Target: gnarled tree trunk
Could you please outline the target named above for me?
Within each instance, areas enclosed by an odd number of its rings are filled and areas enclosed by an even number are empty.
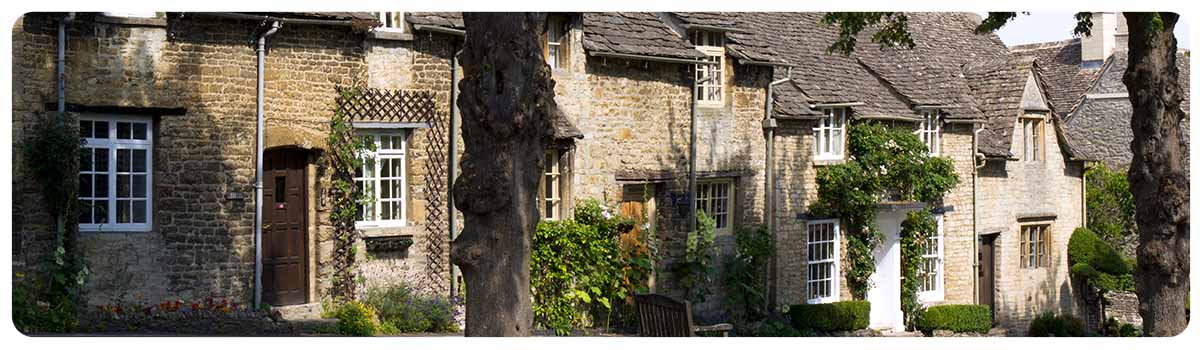
[[[531,334],[532,320],[529,264],[532,234],[539,219],[536,197],[546,145],[550,137],[550,114],[557,109],[553,99],[553,82],[542,54],[542,41],[546,17],[544,13],[468,13],[463,14],[466,36],[460,59],[464,75],[459,85],[461,93],[458,102],[462,119],[462,133],[465,144],[461,174],[453,186],[455,206],[463,212],[465,222],[462,233],[451,245],[451,261],[460,267],[466,286],[466,336],[527,336]]]
[[[1154,13],[1135,13],[1125,12],[1130,31],[1128,67],[1123,79],[1133,108],[1131,124],[1134,137],[1131,145],[1133,157],[1128,175],[1136,206],[1136,220],[1140,234],[1137,252],[1136,290],[1139,297],[1139,312],[1143,319],[1146,334],[1154,336],[1171,336],[1179,334],[1186,327],[1185,302],[1190,285],[1189,278],[1189,181],[1184,163],[1188,147],[1182,132],[1185,115],[1180,106],[1182,100],[1176,63],[1177,44],[1173,31],[1178,15],[1171,13],[1160,13],[1162,29],[1153,27]]]

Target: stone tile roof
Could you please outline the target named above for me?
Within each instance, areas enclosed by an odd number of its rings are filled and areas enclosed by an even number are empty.
[[[1086,91],[1099,76],[1101,71],[1100,67],[1092,68],[1081,68],[1081,41],[1077,38],[1062,41],[1014,46],[1009,50],[1014,56],[1034,57],[1038,59],[1039,72],[1046,82],[1046,92],[1060,117],[1072,111]]]
[[[773,103],[773,115],[778,118],[785,119],[790,119],[811,118],[821,115],[820,111],[814,110],[809,107],[809,98],[802,93],[794,81],[790,81],[786,83],[776,85],[773,91],[774,96]]]
[[[583,46],[586,51],[674,58],[693,59],[705,57],[703,53],[698,51],[679,33],[675,32],[653,13],[645,12],[612,12],[596,13],[582,13],[583,25]]]
[[[721,28],[731,30],[736,30],[735,19],[736,14],[725,12],[672,12],[672,14],[682,22],[686,26],[702,26],[714,28]]]
[[[1022,58],[1006,58],[975,62],[964,67],[963,72],[979,108],[988,120],[979,136],[979,151],[988,156],[1001,157],[1008,157],[1012,155],[1010,151],[1015,122],[1018,117],[1026,83],[1030,73],[1034,68],[1034,59],[1027,57]]]
[[[410,12],[405,14],[407,23],[418,25],[436,26],[455,29],[465,29],[463,22],[461,12]]]

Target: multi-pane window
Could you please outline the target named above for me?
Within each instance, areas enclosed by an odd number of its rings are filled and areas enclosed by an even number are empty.
[[[1034,225],[1025,225],[1021,227],[1020,246],[1020,262],[1022,268],[1039,268],[1047,266],[1049,261],[1049,253],[1048,249],[1050,237],[1050,226],[1047,224],[1038,224]]]
[[[717,32],[697,31],[692,33],[692,41],[697,50],[706,54],[704,61],[711,62],[707,64],[697,64],[696,69],[697,95],[696,100],[707,104],[720,104],[723,100],[723,90],[725,54],[723,33]]]
[[[918,274],[920,281],[918,288],[919,295],[923,301],[931,301],[942,300],[944,297],[943,286],[944,282],[943,265],[944,260],[943,233],[942,223],[944,218],[939,214],[936,219],[937,223],[937,228],[934,234],[926,238],[920,264],[918,267]]]
[[[836,220],[815,220],[807,222],[807,303],[824,303],[837,301],[839,288],[838,279],[840,269],[839,254],[839,224]]]
[[[726,233],[731,231],[731,225],[730,204],[733,198],[733,180],[724,179],[726,180],[707,181],[697,183],[696,202],[697,212],[702,212],[714,221],[714,232],[719,233]]]
[[[927,147],[930,156],[940,156],[941,126],[940,110],[926,110],[922,112],[922,119],[918,131],[918,135]]]
[[[547,63],[553,68],[565,68],[567,62],[566,51],[568,46],[564,44],[567,32],[566,21],[564,18],[556,16],[549,16],[547,20],[546,45],[546,57]]]
[[[560,153],[556,150],[551,150],[546,152],[546,165],[542,184],[544,211],[545,218],[549,220],[557,220],[562,218],[562,186],[561,182],[563,171],[559,157]]]
[[[1044,122],[1042,118],[1021,118],[1024,137],[1024,159],[1030,161],[1039,161],[1044,159]]]
[[[79,197],[81,204],[79,222],[80,231],[149,231],[152,214],[151,206],[152,130],[150,118],[127,116],[82,116],[79,121],[81,138],[86,140],[80,154]]]
[[[817,126],[813,129],[815,143],[813,148],[815,158],[819,160],[842,159],[844,155],[844,149],[846,134],[847,108],[823,108],[822,115],[817,122]]]
[[[405,27],[404,16],[404,12],[374,12],[373,14],[375,15],[380,23],[380,26],[375,29],[380,30],[399,32],[403,32]]]
[[[356,191],[364,194],[357,207],[357,225],[361,227],[386,226],[402,226],[406,224],[406,160],[405,154],[407,150],[406,133],[402,130],[381,132],[365,132],[360,134],[365,141],[374,145],[374,151],[366,151],[361,154],[362,162],[355,172],[355,181]]]

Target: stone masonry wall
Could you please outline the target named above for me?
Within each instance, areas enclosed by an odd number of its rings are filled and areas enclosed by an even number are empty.
[[[1033,162],[1022,160],[989,160],[980,171],[979,201],[980,209],[979,229],[981,233],[1000,232],[996,241],[995,292],[996,321],[998,325],[1018,334],[1024,334],[1031,319],[1044,312],[1079,314],[1078,307],[1068,275],[1067,246],[1071,233],[1082,224],[1082,166],[1077,162],[1065,161],[1057,137],[1046,137],[1046,160]],[[1020,267],[1019,260],[1020,229],[1022,224],[1039,224],[1050,223],[1050,262],[1047,267],[1032,269]],[[1018,141],[1023,139],[1023,132],[1014,121],[1013,139]],[[1019,157],[1023,153],[1020,142],[1014,141],[1011,152]],[[1051,124],[1046,124],[1046,130],[1053,130]]]
[[[149,232],[81,233],[82,247],[92,273],[87,287],[88,301],[93,304],[140,298],[149,301],[169,299],[228,298],[245,302],[252,300],[253,268],[255,81],[255,53],[249,43],[257,22],[191,16],[178,20],[169,33],[166,27],[100,23],[83,13],[70,26],[67,53],[67,103],[88,106],[183,108],[186,114],[154,118],[153,229]],[[362,36],[345,27],[290,25],[272,36],[266,62],[266,112],[268,129],[287,130],[306,135],[325,135],[336,84],[348,84],[353,71],[363,69]],[[14,77],[13,112],[14,148],[19,147],[37,112],[54,99],[55,22],[50,15],[29,14],[14,25]],[[52,244],[53,235],[35,183],[23,174],[27,167],[14,156],[14,222],[14,234],[21,235],[25,254],[19,258],[34,266]],[[236,194],[245,199],[227,199]],[[307,144],[321,144],[309,138]]]

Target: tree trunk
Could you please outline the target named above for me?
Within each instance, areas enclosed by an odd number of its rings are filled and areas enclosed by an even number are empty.
[[[1185,302],[1189,288],[1189,181],[1184,161],[1188,146],[1182,132],[1185,114],[1181,109],[1181,94],[1176,63],[1177,44],[1173,32],[1178,15],[1171,13],[1160,13],[1162,27],[1160,31],[1152,26],[1156,14],[1125,12],[1130,33],[1128,67],[1123,78],[1133,109],[1131,124],[1134,137],[1131,145],[1133,157],[1128,175],[1136,206],[1136,220],[1140,234],[1137,255],[1136,288],[1139,299],[1139,313],[1143,319],[1144,333],[1154,336],[1174,336],[1183,331],[1187,324]]]
[[[468,13],[463,13],[466,36],[460,59],[463,72],[458,103],[461,112],[464,153],[461,162],[462,172],[453,188],[455,205],[465,215],[462,234],[451,244],[451,261],[461,269],[466,288],[466,336],[527,336],[531,334],[532,320],[529,264],[532,234],[539,219],[536,199],[546,145],[550,137],[550,115],[557,111],[549,69],[542,55],[542,42],[546,17],[544,13]]]

